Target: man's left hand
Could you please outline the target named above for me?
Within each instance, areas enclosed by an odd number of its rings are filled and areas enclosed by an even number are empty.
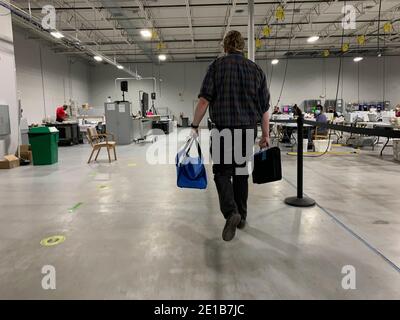
[[[259,145],[261,149],[266,148],[270,146],[270,138],[268,137],[263,136],[260,140],[259,143]]]

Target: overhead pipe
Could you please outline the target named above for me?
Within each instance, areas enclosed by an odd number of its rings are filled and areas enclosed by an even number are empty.
[[[120,9],[127,10],[131,9],[135,10],[141,8],[137,5],[132,5],[118,6],[113,5],[109,6],[95,6],[96,10],[115,9]],[[185,8],[186,4],[169,4],[165,5],[146,5],[142,7],[145,9],[152,9],[181,8]],[[226,0],[225,2],[215,3],[206,3],[208,2],[191,4],[190,7],[226,7]],[[264,1],[256,2],[255,5],[259,6],[264,5],[268,5],[281,4],[283,0],[274,0],[272,1]],[[318,3],[322,0],[295,0],[296,4],[309,4]],[[77,9],[73,7],[56,7],[56,10],[64,11],[73,10]],[[77,8],[83,10],[89,10],[94,8],[92,7],[86,6]],[[353,2],[361,2],[366,0],[351,0]],[[294,2],[293,0],[292,1],[288,0],[285,4],[290,4]],[[336,0],[334,1],[341,2],[345,2],[350,0]],[[238,5],[246,5],[246,2],[239,2]],[[36,10],[42,10],[37,8],[32,8],[32,11]]]
[[[255,40],[254,11],[254,0],[249,0],[248,3],[248,12],[249,16],[248,25],[248,59],[254,62],[255,60]]]
[[[45,29],[41,26],[41,22],[33,17],[27,12],[15,5],[10,3],[3,0],[0,0],[0,5],[12,12],[14,16],[19,18],[23,20],[25,25],[29,24],[33,30],[37,32],[45,38],[51,40],[55,41],[50,34],[50,31]],[[120,64],[108,57],[96,51],[86,47],[84,49],[74,45],[75,41],[76,40],[66,35],[65,34],[63,40],[58,40],[57,43],[61,43],[63,46],[70,47],[74,47],[84,53],[94,56],[100,56],[106,62],[116,67],[118,67]],[[122,70],[131,75],[136,77],[138,75],[125,68]]]

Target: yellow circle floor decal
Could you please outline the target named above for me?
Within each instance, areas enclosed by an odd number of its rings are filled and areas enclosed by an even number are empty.
[[[43,246],[44,246],[48,247],[57,245],[65,241],[66,239],[66,237],[61,235],[55,235],[41,240],[40,244]]]

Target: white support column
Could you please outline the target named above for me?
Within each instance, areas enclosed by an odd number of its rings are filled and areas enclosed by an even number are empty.
[[[0,105],[8,105],[9,107],[11,134],[4,136],[0,136],[0,159],[3,159],[4,154],[13,154],[16,152],[18,143],[18,111],[17,98],[16,77],[15,62],[13,38],[12,27],[12,21],[10,11],[4,7],[0,5],[0,84]]]
[[[248,12],[249,16],[248,27],[248,59],[255,61],[255,36],[254,15],[254,0],[249,0],[248,3]]]

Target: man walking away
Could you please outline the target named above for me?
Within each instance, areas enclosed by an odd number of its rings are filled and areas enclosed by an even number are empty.
[[[260,147],[264,148],[269,146],[269,93],[267,87],[265,74],[258,65],[244,57],[243,52],[245,42],[241,34],[237,31],[230,31],[224,39],[224,46],[225,56],[217,59],[209,67],[200,91],[198,104],[195,113],[192,128],[196,131],[209,106],[211,120],[217,126],[211,133],[214,180],[217,188],[219,198],[220,208],[226,220],[222,235],[225,241],[233,240],[237,228],[244,228],[246,224],[248,191],[248,180],[247,161],[237,158],[244,158],[236,155],[249,155],[248,151],[252,152],[253,145],[257,134],[257,125],[261,120],[262,128],[262,137],[259,143]]]

